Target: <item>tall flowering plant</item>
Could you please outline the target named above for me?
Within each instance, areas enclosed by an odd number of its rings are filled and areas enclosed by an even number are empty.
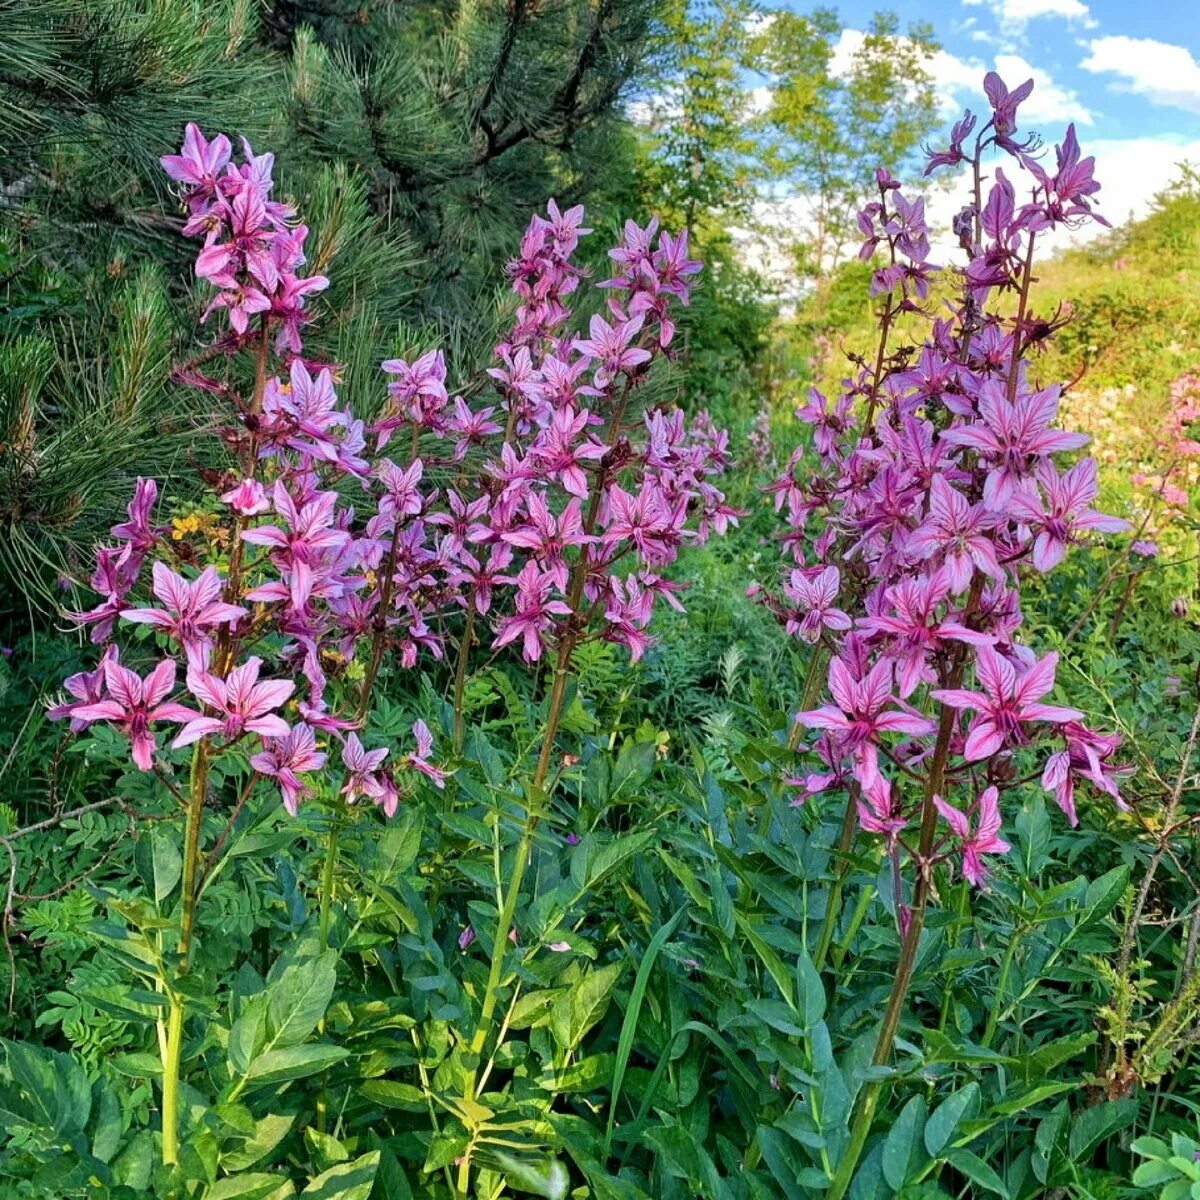
[[[738,517],[715,482],[728,466],[727,436],[699,418],[689,430],[682,411],[643,404],[644,386],[657,359],[671,356],[676,327],[673,308],[689,302],[690,282],[701,266],[688,256],[687,238],[627,222],[621,243],[609,252],[616,270],[596,286],[606,298],[603,312],[592,316],[585,331],[572,332],[572,300],[587,277],[574,260],[584,217],[581,207],[562,212],[552,203],[545,217],[535,215],[508,270],[518,301],[513,327],[496,349],[496,365],[489,370],[504,418],[502,437],[493,439],[475,497],[448,494],[449,510],[438,517],[457,558],[454,578],[463,586],[465,611],[455,678],[456,746],[462,744],[464,683],[477,622],[488,621],[493,651],[512,645],[527,663],[552,662],[545,723],[515,857],[508,867],[480,1009],[466,1051],[460,1112],[475,1113],[487,1073],[479,1070],[493,1033],[520,892],[547,794],[555,782],[555,748],[575,652],[589,638],[621,644],[636,661],[651,643],[648,627],[658,600],[680,609],[679,585],[666,574],[683,547],[724,531]],[[457,1191],[467,1194],[473,1157],[469,1149],[458,1163]],[[492,1053],[505,1035],[502,1023]]]
[[[180,188],[185,235],[202,240],[194,271],[213,292],[200,320],[221,319],[225,327],[201,354],[175,368],[176,380],[211,399],[211,424],[227,450],[226,465],[202,472],[209,502],[172,529],[157,518],[158,483],[138,479],[127,520],[114,527],[90,581],[100,603],[71,617],[105,648],[98,667],[65,681],[70,698],[50,710],[77,730],[105,722],[127,738],[135,768],[156,773],[185,806],[181,915],[162,1031],[162,1155],[168,1165],[177,1161],[185,996],[203,868],[203,822],[218,759],[247,760],[249,771],[209,862],[256,788],[274,788],[289,814],[313,798],[332,806],[319,889],[319,938],[328,940],[340,824],[347,805],[369,801],[390,817],[421,779],[443,789],[449,772],[434,760],[432,731],[418,720],[408,753],[363,742],[374,687],[387,662],[411,669],[422,654],[440,660],[457,633],[455,745],[462,749],[465,682],[477,636],[536,664],[548,652],[555,661],[546,729],[533,774],[533,795],[546,789],[574,651],[588,637],[603,637],[642,655],[655,601],[679,604],[665,570],[682,548],[737,519],[712,481],[728,463],[724,437],[705,424],[690,434],[680,412],[640,406],[640,391],[655,361],[672,353],[674,305],[686,302],[699,264],[687,256],[687,239],[630,224],[612,256],[617,270],[603,283],[608,307],[584,332],[572,328],[570,300],[586,273],[572,261],[582,229],[582,208],[534,217],[509,272],[520,303],[491,370],[499,402],[475,408],[448,390],[442,352],[383,362],[388,398],[370,425],[337,400],[338,367],[304,353],[309,300],[328,285],[323,274],[306,272],[307,229],[274,193],[272,154],[256,155],[246,142],[238,162],[229,139],[188,125],[182,151],[161,161]],[[491,974],[475,1038],[486,1039],[501,977],[504,954],[539,808],[528,814],[495,940]],[[121,632],[146,626],[155,657],[139,672]],[[168,750],[191,747],[186,795],[174,784]]]
[[[1054,171],[1041,160],[1039,138],[1018,133],[1018,110],[1033,82],[1011,90],[993,73],[983,82],[991,112],[963,114],[946,149],[929,153],[927,171],[960,167],[970,180],[971,197],[953,223],[965,266],[935,267],[923,199],[906,195],[898,181],[880,171],[877,198],[859,214],[863,259],[876,263],[870,291],[880,298],[878,347],[873,359],[859,359],[842,395],[832,403],[815,388],[798,414],[812,433],[769,489],[788,526],[782,540],[792,560],[781,590],[766,597],[792,632],[815,646],[792,741],[815,766],[795,779],[801,799],[824,794],[846,797],[841,849],[847,852],[858,828],[879,839],[891,862],[901,939],[900,961],[876,1045],[875,1064],[887,1064],[912,973],[937,864],[954,864],[971,886],[986,886],[990,858],[1010,849],[1002,834],[1004,800],[1018,783],[1040,780],[1074,825],[1076,788],[1085,783],[1119,802],[1118,737],[1089,728],[1079,710],[1050,702],[1058,660],[1021,642],[1021,579],[1054,569],[1074,542],[1127,529],[1126,522],[1094,510],[1098,476],[1093,459],[1062,460],[1089,439],[1056,427],[1060,388],[1035,383],[1029,358],[1057,322],[1036,316],[1031,303],[1035,246],[1048,230],[1095,220],[1093,159],[1083,158],[1072,126],[1056,150]],[[829,1200],[841,1200],[850,1184],[883,1085],[873,1080],[861,1089],[848,1148],[832,1180]],[[901,320],[927,322],[929,332],[920,348],[891,350],[890,337]],[[838,913],[840,881],[831,898],[816,957],[823,962]],[[1023,201],[1008,173],[1016,167],[1030,182]],[[1009,161],[986,178],[985,167],[996,154]]]

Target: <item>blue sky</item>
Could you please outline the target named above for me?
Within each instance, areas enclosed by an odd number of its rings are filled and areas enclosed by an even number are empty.
[[[1021,108],[1021,127],[1040,131],[1050,144],[1059,141],[1068,122],[1075,122],[1084,153],[1096,155],[1103,212],[1115,223],[1144,214],[1155,194],[1177,177],[1181,159],[1200,167],[1200,0],[844,0],[836,6],[846,26],[841,48],[848,56],[877,8],[895,10],[903,25],[922,20],[931,24],[943,48],[932,65],[944,117],[949,123],[966,105],[978,112],[984,104],[980,88],[983,72],[996,68],[1011,88],[1033,76],[1035,93]],[[790,0],[800,12],[811,6],[803,0]],[[1079,236],[1093,236],[1099,228],[1091,225]]]
[[[837,7],[848,27],[863,28],[876,8],[890,8],[906,23],[916,20],[930,21],[947,54],[939,63],[947,92],[967,94],[958,84],[962,66],[990,67],[1019,59],[1030,65],[1055,102],[1042,106],[1046,112],[1077,121],[1081,135],[1102,139],[1148,137],[1191,143],[1200,137],[1200,2],[1196,0],[914,0],[847,0]]]

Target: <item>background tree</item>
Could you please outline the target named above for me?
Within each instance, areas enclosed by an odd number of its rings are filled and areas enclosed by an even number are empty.
[[[781,10],[761,25],[753,47],[755,60],[766,80],[769,103],[759,121],[764,160],[775,197],[793,196],[807,215],[794,247],[799,272],[810,279],[835,268],[853,236],[855,214],[874,189],[874,170],[881,165],[895,173],[907,161],[933,126],[937,111],[930,60],[938,47],[930,26],[916,23],[903,36],[894,13],[878,12],[856,46],[833,9],[820,8],[807,15]]]

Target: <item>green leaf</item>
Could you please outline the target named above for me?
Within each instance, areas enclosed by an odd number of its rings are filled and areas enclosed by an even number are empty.
[[[467,1135],[448,1128],[444,1128],[431,1138],[425,1162],[422,1169],[424,1173],[429,1174],[451,1164],[466,1150],[468,1142]]]
[[[274,1050],[294,1046],[303,1041],[316,1027],[328,1008],[336,983],[337,953],[328,950],[313,959],[289,965],[267,991],[267,1031],[266,1050]]]
[[[1166,1161],[1153,1160],[1139,1165],[1132,1175],[1132,1183],[1138,1187],[1151,1187],[1161,1185],[1180,1178],[1179,1172]]]
[[[1068,1151],[1073,1160],[1082,1161],[1089,1150],[1104,1138],[1119,1129],[1128,1128],[1136,1115],[1138,1101],[1131,1099],[1104,1102],[1095,1106],[1081,1109],[1072,1121],[1068,1142]]]
[[[1048,860],[1052,826],[1041,792],[1030,792],[1015,819],[1015,827],[1020,845],[1022,870],[1030,879],[1036,877]]]
[[[945,1157],[951,1166],[980,1187],[996,1194],[1008,1200],[1009,1192],[1004,1182],[992,1167],[974,1153],[964,1149],[954,1149]]]
[[[244,1011],[231,1028],[228,1041],[227,1053],[232,1075],[241,1075],[247,1072],[252,1061],[262,1050],[266,1041],[266,1008],[264,997],[254,997],[247,1003]]]
[[[568,1171],[562,1163],[552,1157],[538,1163],[527,1162],[501,1151],[495,1151],[494,1155],[497,1165],[504,1173],[509,1187],[551,1200],[562,1200],[567,1194],[570,1183]]]
[[[170,832],[155,826],[150,835],[152,885],[155,902],[159,905],[172,892],[181,879],[183,866],[182,857],[175,838]]]
[[[955,1130],[968,1111],[978,1104],[979,1086],[972,1082],[952,1094],[932,1112],[924,1128],[924,1140],[927,1151],[933,1157],[937,1158],[950,1142]]]
[[[312,1044],[268,1051],[255,1058],[246,1074],[248,1084],[258,1086],[282,1082],[308,1076],[323,1070],[347,1057],[349,1052],[340,1047],[321,1044]]]
[[[927,1106],[923,1096],[915,1095],[905,1104],[884,1141],[882,1159],[882,1172],[888,1184],[897,1191],[905,1184],[918,1161],[916,1157],[923,1143],[923,1136],[927,1115]]]
[[[610,1001],[612,990],[624,969],[624,963],[614,963],[596,970],[589,970],[577,986],[568,990],[557,998],[551,1010],[551,1028],[561,1045],[568,1050],[576,1049],[588,1031],[602,1019]]]
[[[311,1200],[368,1200],[373,1187],[380,1160],[380,1150],[373,1150],[350,1162],[339,1163],[312,1180],[300,1195]]]
[[[1127,888],[1130,874],[1128,865],[1122,865],[1112,869],[1089,884],[1086,891],[1084,902],[1084,912],[1079,921],[1080,928],[1102,920],[1119,903]]]
[[[340,1141],[327,1133],[322,1132],[311,1125],[304,1129],[304,1139],[314,1163],[319,1169],[325,1169],[333,1165],[347,1161],[349,1157],[349,1153]]]
[[[410,1111],[425,1111],[427,1107],[425,1093],[414,1085],[392,1080],[377,1079],[364,1082],[358,1090],[369,1102],[387,1107]]]
[[[811,1029],[823,1019],[826,1006],[826,995],[822,981],[806,949],[802,948],[797,962],[798,1006],[805,1029]]]
[[[295,1115],[283,1115],[269,1114],[255,1122],[254,1131],[237,1148],[219,1155],[221,1164],[228,1172],[244,1170],[260,1161],[279,1144],[291,1129],[295,1121]]]
[[[285,1176],[273,1174],[251,1173],[231,1176],[218,1180],[204,1192],[204,1200],[262,1200],[289,1182]]]
[[[795,1003],[792,992],[790,975],[776,951],[769,946],[758,933],[747,918],[741,912],[735,912],[735,918],[738,926],[747,938],[779,989],[786,1003],[794,1009]]]
[[[389,823],[377,838],[369,872],[369,877],[373,885],[383,885],[392,881],[410,867],[419,853],[424,820],[419,809],[404,808],[395,820]]]

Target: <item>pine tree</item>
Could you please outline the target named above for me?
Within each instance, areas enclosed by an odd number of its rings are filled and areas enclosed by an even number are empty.
[[[282,108],[284,77],[280,56],[259,42],[251,0],[102,0],[84,5],[68,0],[0,0],[0,412],[0,606],[54,600],[56,578],[86,579],[85,551],[119,513],[137,473],[167,478],[176,456],[199,444],[195,395],[169,382],[178,347],[191,342],[202,293],[191,280],[190,246],[179,236],[180,214],[158,159],[178,146],[186,119],[263,143],[279,127],[272,119]],[[367,179],[337,161],[284,171],[284,189],[303,206],[312,229],[309,246],[335,283],[324,300],[333,314],[311,346],[347,364],[348,386],[364,396],[377,387],[377,365],[409,300],[411,250],[370,210]]]
[[[415,6],[388,2],[363,9],[364,17],[337,18],[342,5],[274,0],[266,6],[265,29],[289,53],[287,118],[296,148],[314,162],[338,156],[368,176],[373,210],[412,241],[419,266],[411,316],[469,336],[492,324],[480,299],[501,282],[500,267],[512,254],[530,213],[553,195],[563,202],[585,199],[609,177],[625,120],[620,101],[634,75],[646,65],[658,0],[473,0]]]

